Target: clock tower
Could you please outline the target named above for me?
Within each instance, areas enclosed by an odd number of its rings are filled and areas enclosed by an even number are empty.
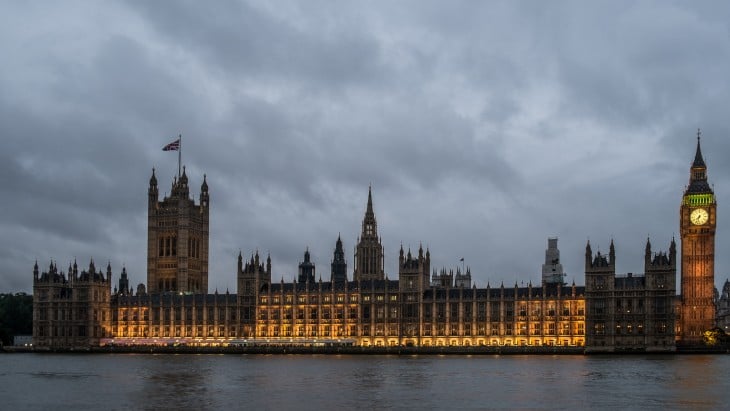
[[[690,179],[682,199],[680,211],[681,255],[681,315],[680,342],[686,344],[698,344],[702,342],[703,332],[715,327],[714,286],[714,261],[716,218],[716,199],[713,191],[707,180],[707,168],[701,152],[700,141],[700,133],[698,129],[696,155],[690,170]]]

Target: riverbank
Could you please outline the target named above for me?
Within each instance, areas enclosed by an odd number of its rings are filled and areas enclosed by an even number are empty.
[[[730,349],[724,347],[720,348],[700,347],[682,347],[673,352],[658,352],[635,350],[628,350],[617,352],[604,352],[598,353],[586,352],[585,347],[535,347],[513,346],[447,347],[360,347],[356,346],[336,347],[300,346],[283,347],[279,346],[221,347],[167,346],[115,346],[56,349],[45,347],[17,347],[9,346],[3,348],[3,352],[10,353],[108,353],[161,354],[253,354],[276,355],[298,354],[307,355],[317,354],[328,355],[612,355],[647,354],[730,354]]]

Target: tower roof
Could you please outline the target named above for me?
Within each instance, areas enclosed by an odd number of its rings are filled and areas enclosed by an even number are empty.
[[[369,186],[368,199],[366,213],[366,217],[371,216],[375,217],[374,216],[374,214],[372,202],[372,193],[371,186]]]
[[[685,194],[713,194],[713,191],[707,180],[707,168],[701,152],[701,147],[700,140],[701,134],[699,129],[697,135],[697,144],[696,153],[690,172],[690,179]]]
[[[692,167],[695,168],[706,168],[706,164],[705,163],[701,152],[701,148],[700,139],[701,133],[699,129],[698,128],[697,137],[697,145],[695,158]]]

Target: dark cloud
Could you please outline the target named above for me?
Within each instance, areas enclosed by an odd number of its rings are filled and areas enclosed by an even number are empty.
[[[342,236],[350,267],[370,184],[373,188],[375,209],[386,252],[386,272],[395,278],[398,247],[429,246],[435,267],[454,267],[463,256],[478,285],[538,281],[547,236],[558,236],[568,279],[583,284],[583,252],[587,238],[603,251],[615,239],[620,271],[640,271],[647,235],[662,250],[677,233],[679,202],[694,152],[696,128],[703,128],[703,146],[720,205],[729,203],[730,165],[722,160],[730,150],[726,126],[729,12],[723,5],[675,2],[543,3],[408,2],[354,3],[181,2],[170,4],[131,1],[99,5],[67,3],[62,6],[7,5],[0,19],[0,137],[0,194],[3,198],[0,290],[29,290],[32,264],[37,259],[45,267],[52,258],[64,267],[75,258],[85,267],[90,259],[127,267],[133,282],[145,281],[146,190],[154,166],[164,195],[177,171],[176,155],[159,148],[182,133],[183,158],[195,197],[205,172],[211,191],[211,290],[235,289],[235,256],[256,251],[272,254],[275,278],[291,279],[307,246],[323,279],[329,278],[329,263],[338,233]],[[718,227],[716,279],[725,279],[730,263],[721,251],[728,239],[721,214]]]

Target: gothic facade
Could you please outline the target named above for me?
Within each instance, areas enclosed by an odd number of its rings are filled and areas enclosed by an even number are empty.
[[[112,279],[111,266],[107,265],[106,274],[96,268],[92,259],[87,270],[80,271],[76,262],[69,264],[67,273],[61,272],[53,261],[46,272],[40,273],[37,261],[33,269],[33,346],[67,348],[97,346],[112,335],[111,283]]]
[[[672,238],[668,253],[662,252],[653,253],[650,241],[646,243],[643,275],[626,274],[616,275],[616,253],[613,241],[611,241],[608,256],[604,255],[599,252],[593,255],[590,241],[586,246],[585,259],[587,326],[586,343],[588,351],[675,351],[676,245]]]
[[[41,274],[36,263],[33,271],[34,297],[34,345],[61,348],[97,346],[106,344],[149,345],[179,344],[217,346],[236,344],[339,344],[371,346],[585,346],[587,351],[674,351],[676,336],[686,343],[698,343],[701,332],[713,327],[715,312],[713,296],[716,207],[714,194],[709,186],[698,140],[697,152],[680,210],[682,297],[676,296],[677,247],[673,239],[667,252],[653,252],[649,240],[646,245],[643,274],[615,275],[616,251],[612,240],[608,255],[594,254],[589,242],[585,254],[585,286],[566,285],[556,238],[549,239],[540,285],[484,287],[473,286],[471,268],[432,270],[430,249],[399,250],[397,278],[389,279],[384,270],[384,254],[369,188],[362,229],[354,249],[353,279],[349,279],[342,238],[336,238],[328,281],[322,281],[307,249],[297,275],[289,282],[272,282],[272,257],[253,252],[247,259],[239,252],[236,272],[237,288],[234,293],[208,293],[208,247],[209,191],[204,177],[198,204],[191,198],[185,171],[173,181],[171,193],[160,201],[154,169],[149,184],[147,286],[130,287],[126,269],[121,272],[117,288],[113,292],[111,266],[102,274],[91,261],[88,269],[80,272],[75,262],[64,275],[53,263]]]

